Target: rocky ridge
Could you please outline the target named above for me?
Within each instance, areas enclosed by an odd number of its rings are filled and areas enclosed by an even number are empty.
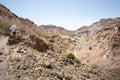
[[[42,25],[38,27],[40,28],[39,29],[42,33],[42,35],[47,36],[57,36],[55,35],[64,36],[62,35],[67,36],[72,36],[72,34],[73,36],[72,31],[69,31],[61,27],[60,27],[53,25]]]
[[[120,67],[120,61],[119,63],[120,55],[120,44],[119,46],[120,40],[120,34],[119,36],[120,32],[119,30],[120,28],[120,18],[111,19],[111,18],[109,19],[103,19],[98,22],[95,23],[89,27],[84,28],[86,29],[76,31],[75,34],[80,37],[77,37],[77,39],[78,39],[74,50],[79,59],[81,59],[81,60],[91,64],[96,63],[104,66],[107,65],[111,65],[111,63],[114,63],[114,67],[112,68],[117,67]],[[113,67],[111,66],[106,66],[106,68],[111,68]]]

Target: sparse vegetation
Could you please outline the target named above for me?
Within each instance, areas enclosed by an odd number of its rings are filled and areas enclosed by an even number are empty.
[[[54,39],[50,37],[49,37],[46,39],[50,42],[54,42]]]
[[[114,68],[116,69],[111,69],[110,71],[112,75],[112,76],[116,77],[120,77],[119,74],[120,76],[120,68]]]
[[[65,56],[70,59],[75,59],[75,57],[73,53],[69,53]]]
[[[0,34],[3,34],[8,36],[9,34],[10,36],[10,28],[9,30],[10,26],[10,25],[5,22],[1,21],[0,22]]]

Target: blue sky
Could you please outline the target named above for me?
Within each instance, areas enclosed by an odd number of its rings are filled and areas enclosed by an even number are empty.
[[[98,21],[103,18],[111,18],[120,17],[120,0],[0,0],[0,3],[4,5],[8,8],[14,13],[20,17],[27,18],[31,20],[36,24],[39,26],[40,25],[52,24],[55,25],[64,27],[66,29],[71,30],[75,30],[81,27],[82,26],[86,25],[90,25],[95,22]]]

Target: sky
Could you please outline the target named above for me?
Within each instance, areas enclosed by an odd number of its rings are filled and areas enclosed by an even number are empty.
[[[54,25],[63,27],[68,30],[75,30],[85,25],[89,26],[90,25],[97,21],[98,21],[103,18],[111,18],[120,17],[120,0],[0,0],[0,3],[7,7],[9,9],[14,13],[20,17],[24,18],[28,18],[29,19],[39,26],[42,25]]]

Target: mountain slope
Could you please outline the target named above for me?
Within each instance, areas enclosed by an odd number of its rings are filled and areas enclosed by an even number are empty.
[[[95,63],[103,66],[107,68],[109,68],[120,67],[120,43],[119,45],[120,41],[120,18],[116,18],[114,19],[108,18],[110,19],[103,19],[98,22],[97,22],[90,26],[83,29],[80,29],[74,33],[78,36],[79,36],[78,38],[77,45],[74,50],[79,59],[89,64],[93,64]]]
[[[120,50],[120,41],[120,18],[112,19],[103,19],[98,22],[93,24],[93,25],[86,27],[84,27],[74,32],[68,31],[60,27],[53,26],[50,25],[38,27],[32,22],[30,20],[21,18],[17,16],[8,9],[1,4],[0,5],[0,21],[2,21],[9,24],[10,25],[16,24],[17,25],[19,29],[23,27],[26,31],[26,32],[18,43],[13,43],[18,40],[15,38],[11,38],[13,39],[7,37],[2,34],[0,34],[0,38],[2,38],[0,42],[0,44],[2,44],[5,46],[0,46],[0,80],[119,80],[120,78],[119,72],[120,70],[120,64],[119,66],[120,60]],[[71,54],[73,53],[78,58],[72,59],[68,56],[69,52]],[[7,38],[8,39],[8,45],[7,42]],[[11,43],[10,45],[9,43],[10,41]],[[1,25],[0,28],[1,30]]]
[[[33,24],[35,23],[33,22],[28,19],[21,18],[16,15],[13,13],[11,11],[1,4],[0,5],[0,22],[3,22],[9,24],[11,27],[14,23],[16,25],[18,29],[23,28],[25,29],[26,33],[27,34],[31,35],[35,35],[39,37],[41,36],[42,38],[41,34],[37,28],[37,25]],[[0,27],[1,27],[1,26],[0,25]]]
[[[72,32],[65,29],[61,27],[59,27],[52,25],[43,25],[39,26],[40,31],[44,32],[43,35],[48,36],[53,36],[57,35],[62,36],[71,36],[72,34]]]

